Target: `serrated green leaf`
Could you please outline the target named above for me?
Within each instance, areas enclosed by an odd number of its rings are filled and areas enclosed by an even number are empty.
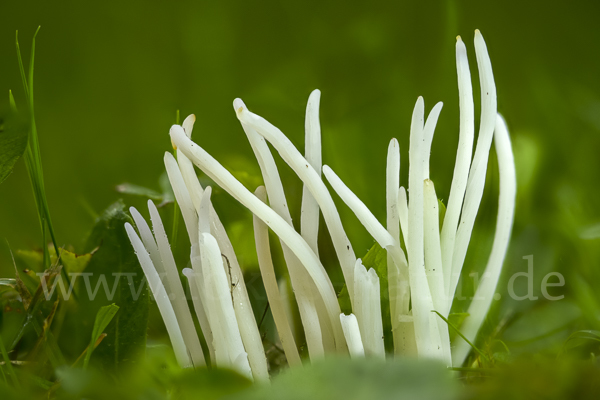
[[[68,273],[74,274],[83,272],[92,258],[92,254],[89,253],[80,255],[64,249],[60,249],[61,259],[61,263]],[[28,268],[34,271],[39,271],[43,269],[43,253],[40,251],[19,250],[17,253],[17,257],[26,264]],[[49,248],[50,260],[52,264],[56,263],[57,259],[54,248]]]

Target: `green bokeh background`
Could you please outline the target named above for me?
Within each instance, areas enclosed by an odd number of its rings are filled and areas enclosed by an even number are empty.
[[[513,240],[505,268],[510,272],[526,270],[525,255],[535,255],[536,291],[544,273],[555,270],[565,274],[566,286],[553,294],[565,294],[567,301],[545,309],[547,302],[501,302],[506,315],[517,315],[525,309],[540,313],[541,321],[562,321],[572,315],[579,327],[600,327],[597,290],[600,277],[599,239],[582,239],[583,230],[600,222],[598,183],[600,179],[600,55],[599,2],[575,0],[554,5],[546,1],[480,1],[262,2],[66,1],[60,2],[3,0],[0,9],[0,76],[0,108],[8,107],[8,88],[13,90],[18,103],[24,103],[14,46],[14,31],[18,29],[26,61],[34,29],[41,25],[36,54],[36,114],[49,205],[59,244],[81,247],[92,224],[94,215],[120,197],[114,186],[126,181],[158,189],[158,178],[163,171],[162,154],[171,147],[167,132],[178,108],[183,115],[197,114],[194,139],[252,188],[260,183],[258,167],[232,108],[233,99],[240,96],[251,109],[279,127],[302,149],[305,105],[310,91],[318,87],[322,92],[321,110],[323,158],[373,211],[380,221],[385,221],[385,156],[390,138],[399,138],[402,151],[402,182],[406,185],[410,115],[417,96],[424,96],[427,111],[438,101],[445,102],[433,143],[431,173],[439,198],[448,199],[458,136],[458,97],[454,54],[455,36],[460,34],[467,43],[477,105],[479,90],[472,42],[474,29],[481,29],[490,52],[498,93],[498,108],[508,121],[516,157],[519,184],[517,211]],[[39,221],[23,161],[0,187],[0,238],[8,240],[12,249],[40,247]],[[488,186],[475,236],[482,244],[469,254],[472,266],[486,259],[495,222],[497,183],[495,158],[492,154]],[[221,191],[216,191],[214,201],[239,248],[254,248],[242,225],[250,222],[250,215]],[[374,243],[346,207],[339,209],[358,256]],[[286,169],[282,168],[295,221],[299,221],[301,183]],[[6,243],[0,244],[0,274],[11,274],[12,264]],[[242,255],[242,264],[251,269],[254,258]],[[126,201],[141,204],[140,200],[126,197]]]

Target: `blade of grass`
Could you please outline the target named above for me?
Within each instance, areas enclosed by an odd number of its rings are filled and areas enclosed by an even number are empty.
[[[89,344],[85,349],[71,366],[73,368],[77,366],[77,365],[81,360],[87,353],[90,347]],[[97,341],[95,343],[93,349],[94,347],[94,351],[102,341],[107,335],[106,333],[102,333],[99,337]]]
[[[0,351],[4,360],[8,375],[10,376],[13,383],[16,388],[20,389],[20,384],[17,377],[7,352],[3,341],[1,337],[0,338]]]
[[[41,157],[34,110],[34,83],[35,39],[41,27],[38,27],[33,37],[32,42],[30,61],[27,78],[26,76],[18,40],[18,30],[16,34],[16,45],[18,62],[24,88],[28,102],[28,107],[30,123],[30,133],[27,147],[24,158],[34,193],[42,234],[44,257],[44,265],[49,267],[50,258],[46,242],[46,233],[49,233],[54,248],[58,258],[60,259],[60,255],[46,197]],[[71,284],[66,269],[63,269],[62,273],[67,284]],[[11,105],[14,106],[14,100],[11,93]],[[73,295],[76,300],[77,296],[74,291]]]
[[[473,350],[483,358],[486,362],[489,361],[489,358],[471,342],[459,331],[460,330],[446,318],[437,311],[433,310],[431,311],[435,313],[440,317],[440,318],[448,324],[448,326],[455,330],[458,335],[470,345]]]
[[[119,307],[115,303],[107,306],[101,307],[96,316],[95,322],[90,343],[88,347],[84,361],[83,369],[86,369],[89,363],[92,354],[95,348],[95,344],[98,340],[102,334],[104,329],[106,328],[118,311]]]

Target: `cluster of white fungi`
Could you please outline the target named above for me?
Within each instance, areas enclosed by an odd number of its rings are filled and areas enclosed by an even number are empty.
[[[262,278],[282,348],[291,367],[302,365],[288,311],[290,294],[282,293],[274,270],[267,231],[272,230],[280,240],[310,359],[315,360],[331,354],[348,354],[352,357],[385,357],[379,277],[374,269],[367,270],[353,250],[330,192],[322,179],[323,174],[336,193],[353,212],[378,244],[387,251],[387,275],[391,324],[395,356],[409,355],[437,359],[449,366],[461,366],[468,354],[470,346],[460,337],[451,343],[448,324],[436,313],[448,317],[482,198],[492,138],[495,144],[500,179],[498,214],[494,241],[485,271],[460,330],[467,339],[474,340],[491,304],[507,249],[514,215],[516,184],[514,163],[508,131],[503,120],[497,113],[496,90],[490,61],[483,37],[476,30],[474,41],[481,87],[481,116],[477,143],[474,150],[475,122],[473,94],[465,44],[457,37],[456,58],[460,105],[459,141],[451,188],[443,221],[439,219],[438,200],[433,183],[429,178],[429,162],[432,139],[442,104],[437,103],[426,118],[422,97],[417,100],[412,116],[410,135],[408,183],[400,186],[400,151],[398,141],[393,138],[388,146],[385,189],[387,216],[385,226],[321,159],[321,134],[319,120],[320,91],[312,91],[307,104],[305,152],[304,156],[280,130],[261,117],[251,112],[240,99],[233,100],[234,109],[259,163],[264,183],[252,193],[191,138],[194,116],[171,128],[170,135],[177,154],[166,153],[164,160],[169,179],[186,226],[191,245],[190,267],[183,270],[193,301],[193,308],[210,354],[204,355],[166,233],[155,205],[148,201],[152,230],[137,210],[130,209],[138,231],[126,223],[126,229],[163,318],[178,361],[182,367],[209,365],[231,368],[256,381],[269,380],[267,360],[240,267],[227,233],[211,203],[211,187],[201,187],[194,165],[253,213],[256,249]],[[320,212],[324,219],[342,270],[352,309],[351,315],[342,314],[335,290],[318,255],[318,229]],[[298,233],[293,225],[277,166],[267,141],[303,182],[301,229]]]

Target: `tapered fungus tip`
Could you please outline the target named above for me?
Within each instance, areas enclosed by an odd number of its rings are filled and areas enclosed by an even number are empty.
[[[174,161],[173,153],[172,155],[170,152],[166,151],[164,155],[164,160],[165,162],[169,162]]]
[[[261,185],[262,186],[258,186],[254,192],[254,193],[257,197],[262,198],[265,194],[266,196],[266,190],[265,186]]]
[[[236,98],[233,102],[233,107],[237,114],[241,113],[246,107],[244,103],[240,98]]]
[[[479,29],[476,29],[475,31],[475,35],[481,35],[481,33]]]
[[[458,41],[462,41],[462,39],[460,35],[459,35],[457,36],[456,37],[457,42]]]
[[[184,131],[189,138],[191,138],[192,131],[196,118],[194,114],[190,114],[189,116],[185,118],[185,119],[181,125]]]
[[[185,136],[185,132],[182,127],[183,126],[177,125],[172,125],[169,132],[171,139],[171,143],[174,150],[177,150],[177,147],[173,139],[174,135],[179,131],[182,131]]]

